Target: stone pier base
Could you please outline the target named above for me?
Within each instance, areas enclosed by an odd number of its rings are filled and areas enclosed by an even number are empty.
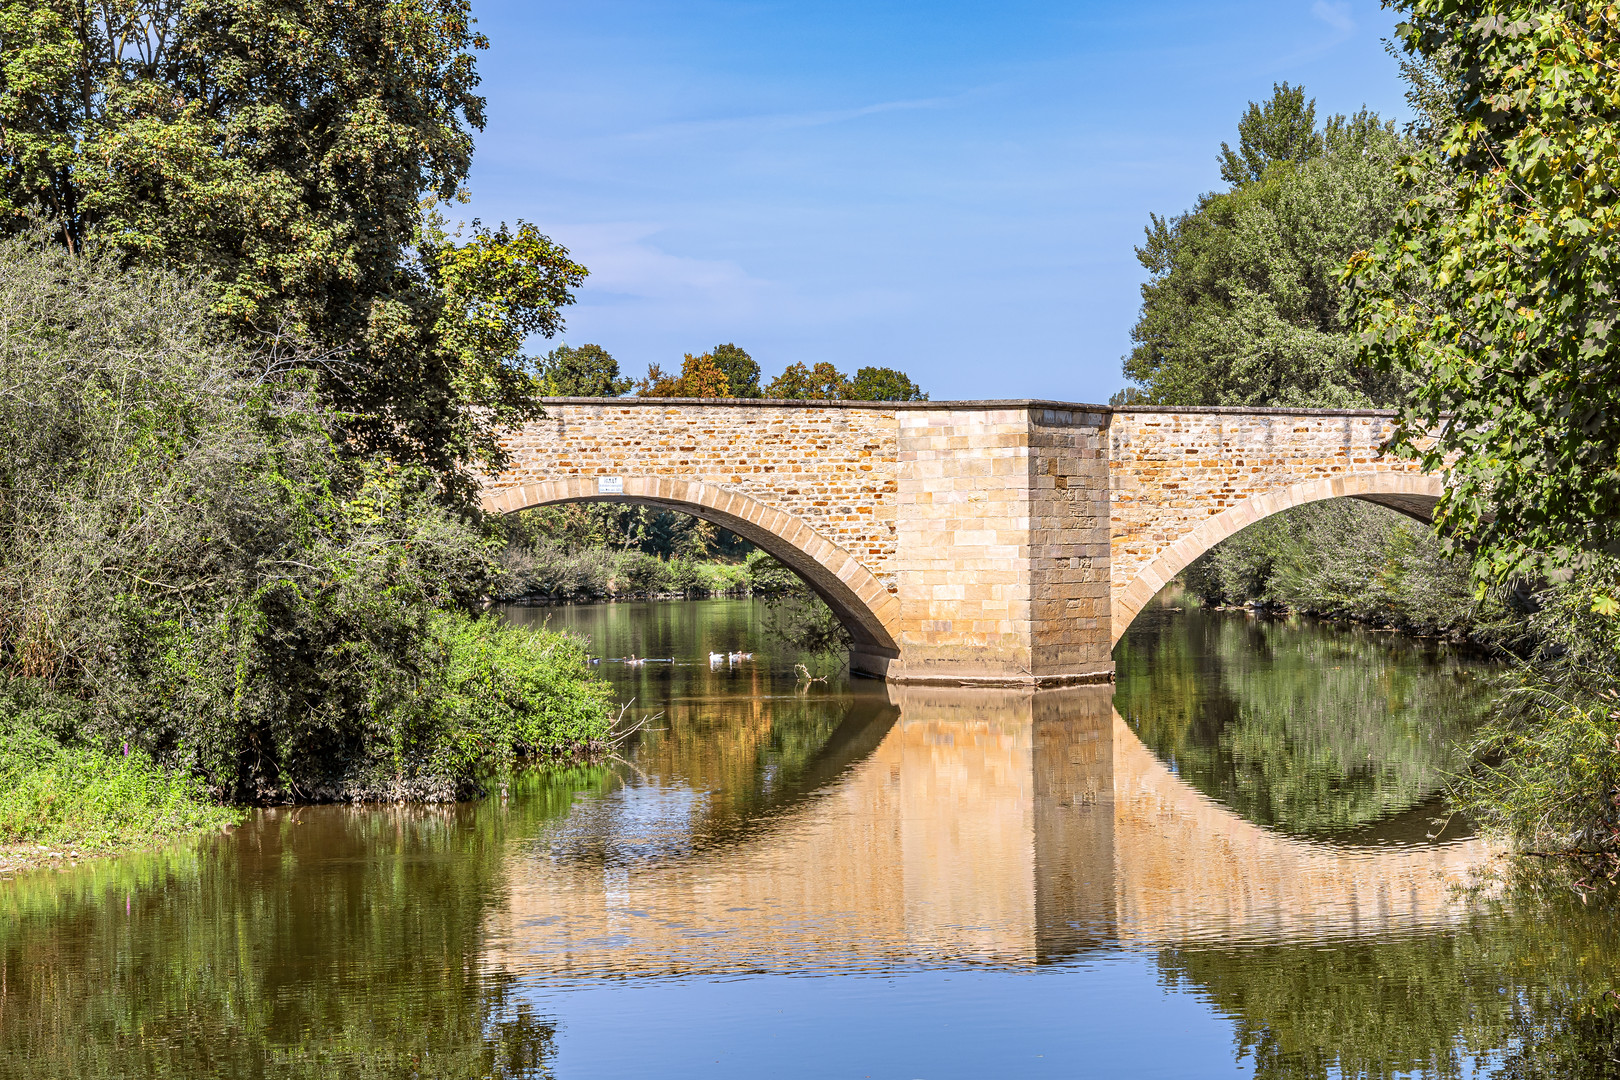
[[[899,659],[886,665],[882,675],[894,682],[932,685],[1042,687],[1111,681],[1108,467],[1105,412],[1027,406],[903,412],[899,414],[896,562],[900,602]]]

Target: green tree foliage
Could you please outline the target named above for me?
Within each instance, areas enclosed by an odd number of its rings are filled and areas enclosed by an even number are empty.
[[[1263,104],[1251,101],[1245,114],[1238,123],[1239,147],[1235,152],[1225,141],[1221,146],[1220,162],[1222,179],[1235,187],[1245,183],[1261,180],[1271,166],[1280,162],[1303,162],[1320,154],[1322,149],[1322,135],[1315,127],[1315,100],[1305,101],[1303,86],[1293,87],[1286,82],[1274,85],[1272,98]]]
[[[504,572],[500,584],[502,598],[546,598],[559,601],[583,601],[644,595],[702,596],[747,590],[746,578],[739,564],[753,546],[710,522],[684,513],[626,504],[592,502],[539,507],[504,517],[495,526],[506,545],[501,556]]]
[[[1205,605],[1260,605],[1431,636],[1499,645],[1517,633],[1516,618],[1494,595],[1477,597],[1466,565],[1446,558],[1432,530],[1385,508],[1345,498],[1297,507],[1255,523],[1200,557],[1182,575],[1186,585]]]
[[[904,373],[896,369],[881,367],[864,367],[858,370],[853,381],[829,362],[819,362],[813,368],[797,363],[789,366],[764,389],[762,396],[773,399],[849,400],[907,401],[928,399],[928,395]]]
[[[650,365],[646,376],[636,384],[637,395],[643,397],[666,398],[720,398],[730,396],[730,384],[728,376],[718,365],[712,355],[706,353],[701,355],[685,354],[681,374],[677,375],[664,372],[657,363]]]
[[[858,369],[849,386],[848,395],[851,400],[890,401],[928,401],[928,395],[904,373],[893,368],[868,366]]]
[[[1533,636],[1540,644],[1540,655],[1516,673],[1516,684],[1502,699],[1472,747],[1478,765],[1457,783],[1458,799],[1474,819],[1520,845],[1576,855],[1581,873],[1613,881],[1620,876],[1620,619],[1604,604],[1593,599],[1620,595],[1620,560],[1599,559],[1582,569],[1568,585],[1543,591],[1540,609],[1531,617]]]
[[[1476,817],[1516,842],[1576,856],[1581,875],[1620,874],[1620,778],[1613,751],[1620,741],[1620,471],[1620,339],[1615,285],[1620,273],[1620,79],[1620,17],[1612,6],[1584,3],[1459,3],[1452,0],[1397,0],[1407,19],[1398,32],[1413,71],[1439,75],[1413,82],[1439,123],[1403,167],[1407,207],[1390,236],[1348,267],[1368,358],[1415,381],[1393,444],[1448,477],[1436,518],[1448,548],[1470,558],[1481,583],[1532,582],[1541,609],[1531,621],[1533,653],[1479,741],[1477,767],[1459,783],[1459,796]]]
[[[1456,120],[1433,146],[1419,147],[1403,168],[1406,207],[1391,236],[1350,266],[1368,359],[1416,381],[1403,411],[1395,446],[1449,474],[1437,521],[1452,548],[1471,553],[1480,576],[1494,580],[1544,573],[1597,552],[1620,554],[1620,301],[1615,292],[1620,270],[1620,91],[1620,14],[1604,3],[1395,1],[1408,20],[1398,31],[1405,50],[1453,72],[1448,101]]]
[[[770,399],[842,400],[848,397],[849,382],[846,376],[830,363],[820,362],[810,369],[800,362],[790,365],[764,389],[763,396]]]
[[[466,0],[394,0],[365,4],[247,0],[146,0],[90,5],[63,0],[4,0],[0,19],[0,229],[27,230],[36,215],[75,253],[97,234],[133,261],[203,273],[214,283],[213,308],[235,332],[260,339],[301,340],[332,361],[318,368],[325,400],[346,414],[348,444],[430,467],[451,492],[467,498],[472,487],[457,471],[482,458],[499,459],[494,429],[535,415],[537,386],[520,346],[529,334],[554,332],[585,271],[529,224],[451,234],[429,206],[461,196],[472,154],[472,133],[485,123],[472,52],[487,45],[472,29]]]
[[[337,420],[306,391],[307,378],[277,376],[274,354],[250,354],[216,335],[205,290],[162,270],[119,270],[117,253],[92,244],[77,256],[12,238],[0,245],[0,728],[41,731],[60,742],[114,751],[127,744],[171,772],[198,774],[216,797],[232,800],[375,796],[451,797],[476,790],[479,774],[523,751],[592,741],[607,731],[606,689],[590,677],[578,645],[548,642],[543,658],[494,622],[461,614],[497,566],[489,546],[433,498],[410,469],[341,448]],[[554,668],[550,675],[515,673],[499,717],[467,703],[487,689],[452,676],[480,640],[515,663]],[[532,697],[533,676],[559,701]],[[548,728],[559,707],[574,720]]]
[[[761,396],[760,385],[760,367],[747,352],[734,344],[726,343],[714,347],[709,354],[716,365],[727,377],[729,388],[727,396],[735,398],[757,398]]]
[[[1315,117],[1299,89],[1281,86],[1264,106],[1253,105],[1241,125],[1240,151],[1232,152],[1233,189],[1203,196],[1193,210],[1173,218],[1153,217],[1137,256],[1151,276],[1142,288],[1143,308],[1131,335],[1136,344],[1124,363],[1125,375],[1141,387],[1143,403],[1173,405],[1360,407],[1391,404],[1399,396],[1401,379],[1361,361],[1340,275],[1347,258],[1388,231],[1402,203],[1394,165],[1409,148],[1391,125],[1368,112],[1330,118],[1322,129],[1305,128]]]
[[[553,349],[540,361],[540,374],[547,396],[580,397],[618,397],[628,392],[634,385],[634,379],[620,376],[618,363],[602,346],[587,343],[576,348],[564,344]]]

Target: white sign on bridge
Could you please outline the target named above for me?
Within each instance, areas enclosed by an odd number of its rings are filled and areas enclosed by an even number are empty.
[[[624,490],[624,482],[621,476],[602,476],[597,479],[598,494],[622,494]]]

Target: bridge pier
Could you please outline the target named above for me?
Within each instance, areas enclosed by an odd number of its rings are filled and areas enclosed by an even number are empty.
[[[990,408],[974,405],[898,412],[895,562],[900,601],[899,659],[883,663],[857,655],[851,665],[898,682],[964,686],[1058,686],[1111,680],[1108,415],[1105,411],[1008,403]]]

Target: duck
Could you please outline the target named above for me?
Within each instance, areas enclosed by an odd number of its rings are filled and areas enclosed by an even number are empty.
[[[645,663],[645,658],[638,658],[634,653],[633,655],[624,662],[631,666],[639,666]]]

